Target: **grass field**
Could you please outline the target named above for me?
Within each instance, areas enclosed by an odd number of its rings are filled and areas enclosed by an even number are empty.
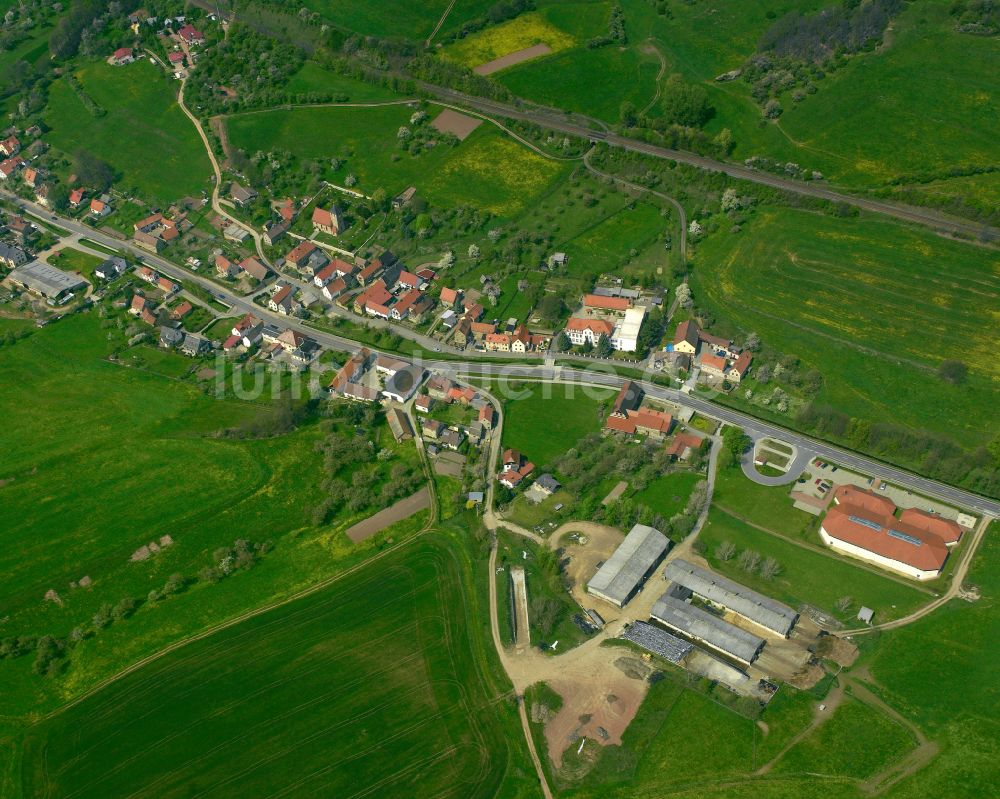
[[[746,478],[741,469],[719,468],[717,472],[713,501],[723,507],[758,525],[776,530],[790,537],[796,537],[815,542],[819,518],[795,508],[789,495],[790,486],[762,486]]]
[[[407,38],[421,41],[429,35],[448,5],[449,0],[423,0],[417,3],[406,0],[379,0],[375,2],[356,2],[352,0],[309,0],[304,6],[330,20],[339,27],[370,36]]]
[[[776,764],[774,773],[802,773],[865,778],[871,777],[913,748],[914,742],[908,731],[879,711],[855,699],[847,698],[827,720],[813,733],[790,749]],[[859,741],[864,741],[864,746],[858,746]]]
[[[990,440],[1000,429],[1000,421],[982,419],[979,409],[997,404],[998,361],[991,356],[991,321],[1000,318],[1000,258],[994,252],[954,242],[878,219],[841,219],[788,209],[759,212],[737,236],[719,232],[699,244],[692,287],[698,301],[747,332],[755,331],[778,351],[795,354],[826,378],[819,399],[861,419],[889,420],[951,435],[967,446]],[[942,359],[961,359],[971,369],[968,383],[956,387],[939,380],[934,373]]]
[[[698,538],[707,548],[706,557],[713,568],[735,580],[796,607],[806,602],[844,620],[853,618],[861,604],[874,608],[880,620],[885,621],[905,615],[931,599],[928,594],[825,553],[806,549],[756,529],[713,507],[708,522]],[[733,543],[739,552],[750,548],[765,557],[774,557],[781,565],[782,569],[779,575],[768,581],[755,574],[748,574],[739,567],[737,558],[722,563],[716,556],[716,549],[723,540]],[[835,611],[836,600],[844,596],[852,596],[853,603],[846,613]]]
[[[213,551],[240,538],[274,542],[274,549],[254,569],[216,584],[203,583],[164,603],[141,606],[133,618],[117,623],[75,646],[67,672],[46,679],[31,674],[32,657],[0,661],[0,716],[15,716],[59,703],[134,660],[186,633],[312,582],[383,545],[386,537],[402,537],[419,518],[354,547],[339,530],[352,519],[346,508],[335,513],[331,526],[315,527],[310,513],[324,479],[322,456],[313,449],[321,431],[309,424],[290,434],[263,439],[229,440],[205,435],[247,421],[262,411],[258,404],[212,399],[195,385],[176,381],[193,367],[191,359],[150,346],[135,347],[122,360],[142,368],[128,368],[105,361],[110,332],[93,314],[67,318],[0,352],[0,378],[5,388],[0,405],[8,422],[2,437],[4,461],[0,478],[0,504],[4,509],[0,570],[3,576],[4,635],[49,633],[64,638],[75,626],[86,625],[102,604],[132,597],[142,600],[176,572],[194,582],[201,568],[213,564]],[[133,551],[168,534],[175,542],[147,561],[130,562]],[[383,469],[416,457],[413,447],[381,442],[397,455]],[[85,575],[93,581],[89,589],[71,587]],[[48,590],[56,591],[58,601],[42,600]],[[384,426],[371,434],[380,439]]]
[[[689,472],[675,472],[659,478],[652,482],[641,491],[635,493],[631,498],[637,503],[648,506],[656,513],[668,519],[678,513],[682,512],[695,485],[700,481],[704,479],[702,475]]]
[[[539,12],[529,12],[495,26],[490,26],[444,47],[442,56],[471,68],[492,61],[508,54],[540,44],[546,44],[554,54],[571,47],[577,42],[573,36],[550,22],[547,16]]]
[[[763,32],[791,9],[783,0],[766,0],[748,5],[712,1],[670,5],[670,16],[661,16],[647,0],[622,0],[631,43],[640,42],[633,32],[640,31],[665,55],[669,73],[676,72],[704,86],[717,113],[707,128],[714,133],[726,127],[732,130],[737,146],[733,156],[737,161],[756,153],[798,163],[848,186],[876,186],[891,177],[921,169],[945,169],[955,164],[997,164],[998,150],[988,99],[996,90],[996,71],[980,67],[996,60],[995,43],[988,38],[957,33],[946,2],[936,0],[910,5],[894,20],[889,46],[878,52],[858,56],[817,83],[818,92],[797,105],[788,96],[781,98],[785,111],[777,124],[765,123],[745,81],[715,83],[714,77],[740,66],[753,54]],[[828,5],[816,0],[795,4],[795,10],[805,15]],[[632,89],[629,83],[616,83],[622,96]],[[600,107],[600,93],[595,93],[594,112]],[[878,102],[863,102],[877,96]]]
[[[668,220],[664,218],[659,207],[646,202],[638,202],[634,206],[622,208],[568,241],[562,247],[570,259],[566,269],[569,274],[579,274],[587,279],[592,279],[603,273],[614,273],[622,270],[631,273],[644,272],[648,273],[666,265],[667,260],[662,243],[663,235],[670,229]],[[623,269],[623,265],[630,260],[630,251],[640,252],[649,250],[650,246],[659,242],[660,246],[649,252],[643,252],[643,258]]]
[[[66,271],[79,273],[96,286],[100,281],[95,278],[94,271],[105,259],[71,248],[63,248],[57,257],[51,256],[47,259],[51,264]]]
[[[463,797],[489,797],[523,786],[531,766],[524,766],[513,704],[494,702],[499,687],[491,658],[469,624],[477,607],[466,557],[457,541],[431,536],[329,587],[178,649],[29,731],[24,744],[24,795],[190,797],[193,790],[214,795],[445,795],[460,786]]]
[[[322,93],[337,93],[345,95],[350,102],[360,102],[398,99],[398,95],[385,88],[348,77],[328,70],[313,61],[306,61],[302,67],[290,78],[285,88],[289,95],[306,94],[313,92]]]
[[[447,207],[470,205],[505,216],[515,215],[528,206],[569,168],[546,159],[517,144],[490,126],[483,126],[457,147],[440,145],[415,157],[399,151],[395,140],[398,127],[408,124],[412,111],[408,106],[390,106],[366,109],[346,108],[318,108],[236,115],[226,121],[233,146],[253,152],[265,148],[285,149],[298,157],[327,161],[335,156],[346,160],[338,172],[328,170],[327,178],[339,182],[350,172],[358,177],[358,189],[370,193],[382,186],[392,196],[412,184],[428,201]]]
[[[45,120],[52,129],[45,138],[56,148],[72,156],[81,148],[111,164],[121,175],[120,186],[135,190],[151,199],[165,203],[184,196],[199,193],[206,185],[211,169],[204,149],[193,126],[176,104],[173,85],[164,72],[144,59],[125,67],[113,67],[101,62],[92,62],[74,72],[89,96],[108,113],[98,118],[92,115],[65,81],[56,80],[50,88]]]
[[[521,384],[525,397],[503,401],[505,417],[503,436],[504,446],[516,448],[539,467],[553,462],[589,433],[598,431],[602,424],[601,408],[615,395],[611,390],[589,389],[585,391],[577,386],[557,384],[544,384],[540,386]],[[559,419],[558,424],[553,424],[553,419]]]

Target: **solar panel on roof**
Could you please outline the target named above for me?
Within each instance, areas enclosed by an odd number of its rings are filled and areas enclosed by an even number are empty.
[[[906,542],[919,547],[923,542],[919,539],[915,537],[891,528],[887,531],[889,536]]]
[[[849,520],[867,527],[877,532],[882,531],[882,525],[864,518],[851,515],[853,516],[849,516]]]

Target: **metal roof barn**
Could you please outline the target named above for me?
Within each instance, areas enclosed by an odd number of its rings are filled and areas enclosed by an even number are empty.
[[[10,277],[13,282],[50,299],[57,299],[67,293],[86,287],[87,282],[78,276],[64,272],[43,262],[37,261],[17,268],[11,272]]]
[[[611,556],[601,567],[587,585],[587,591],[623,608],[666,555],[671,543],[661,532],[649,526],[636,524]]]
[[[722,653],[748,665],[754,661],[764,645],[765,640],[731,624],[698,607],[690,605],[666,593],[656,602],[651,612],[652,618]]]
[[[666,566],[665,573],[666,578],[691,590],[694,594],[715,604],[726,608],[770,630],[787,637],[798,618],[798,613],[788,606],[722,576],[704,569],[682,559],[675,559]]]

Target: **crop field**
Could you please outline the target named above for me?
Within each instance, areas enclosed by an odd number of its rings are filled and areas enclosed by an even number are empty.
[[[885,621],[905,615],[931,599],[929,594],[824,552],[812,551],[752,527],[713,506],[708,521],[698,539],[706,546],[706,557],[713,568],[735,580],[796,607],[806,602],[842,619],[853,618],[859,606],[864,605],[875,609],[880,620]],[[734,544],[738,553],[746,549],[758,552],[763,558],[774,557],[781,566],[781,572],[770,580],[745,572],[738,564],[738,557],[722,563],[716,555],[717,546],[725,540]],[[843,596],[851,596],[853,603],[846,613],[835,611],[836,602]]]
[[[538,44],[546,44],[554,54],[573,46],[576,42],[575,38],[549,21],[548,17],[540,12],[529,12],[506,22],[476,32],[445,47],[442,52],[443,57],[471,68]]]
[[[538,467],[552,463],[585,436],[600,429],[603,423],[602,410],[614,395],[614,391],[559,384],[546,384],[539,386],[528,384],[511,384],[516,388],[523,389],[525,396],[503,401],[505,417],[503,432],[503,446],[518,449]],[[559,419],[559,424],[553,424],[553,419]],[[499,396],[503,397],[504,392],[500,389]]]
[[[415,157],[398,151],[396,131],[408,123],[413,110],[405,105],[366,108],[313,108],[229,116],[226,123],[233,146],[253,152],[264,148],[285,149],[297,157],[328,162],[332,156],[344,159],[344,165],[335,173],[327,167],[327,178],[338,183],[349,173],[357,176],[359,189],[369,194],[382,186],[391,196],[414,184],[427,200],[449,206],[467,204],[502,215],[514,215],[535,200],[567,167],[536,154],[510,140],[496,130],[483,125],[457,147],[440,145]]]
[[[361,2],[354,0],[307,0],[305,7],[327,18],[337,26],[365,35],[381,37],[397,37],[422,40],[429,35],[448,5],[449,0],[423,0],[416,2],[409,0],[365,0]]]
[[[471,619],[476,606],[466,561],[454,552],[455,542],[432,536],[326,588],[193,642],[147,665],[29,731],[24,744],[24,796],[187,797],[194,791],[210,795],[495,796],[514,762],[523,770],[513,705],[495,703],[497,686]]]
[[[792,353],[824,375],[825,385],[818,398],[858,418],[894,421],[952,435],[965,445],[978,445],[1000,432],[1000,419],[984,420],[977,409],[997,405],[1000,366],[991,353],[995,322],[1000,316],[1000,257],[995,252],[951,241],[882,220],[865,218],[841,219],[788,209],[759,212],[738,236],[720,233],[699,244],[692,288],[698,301],[734,322],[745,332],[755,331],[779,352]],[[935,371],[942,360],[950,358],[966,362],[970,371],[966,385],[954,386],[937,379]]]
[[[169,202],[187,195],[198,194],[206,185],[211,169],[207,156],[194,128],[176,104],[173,84],[160,68],[142,60],[124,67],[113,67],[101,62],[88,64],[75,72],[87,95],[108,113],[95,118],[65,81],[57,80],[50,86],[45,121],[52,129],[46,136],[52,145],[71,156],[81,148],[106,161],[122,175],[121,187],[130,187],[156,201]]]

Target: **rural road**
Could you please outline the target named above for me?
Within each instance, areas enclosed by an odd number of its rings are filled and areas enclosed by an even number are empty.
[[[708,398],[642,380],[636,380],[651,398],[681,404],[719,421],[742,427],[751,438],[776,437],[814,455],[868,475],[877,477],[916,493],[925,495],[993,517],[1000,517],[1000,502],[911,473],[905,470],[815,439],[717,403]],[[322,346],[352,354],[363,348],[378,349],[345,337],[319,330],[298,319],[271,312],[209,279],[191,272],[161,257],[82,224],[71,218],[63,217],[0,189],[1,193],[42,220],[52,220],[74,234],[81,234],[104,246],[130,253],[173,279],[198,285],[237,314],[252,313],[259,318],[290,328],[309,336]],[[434,352],[428,351],[423,359],[406,356],[412,360],[421,360],[426,368],[459,377],[485,377],[618,388],[629,378],[614,373],[611,363],[605,372],[539,363],[490,363],[488,358],[473,360],[435,361]]]
[[[1000,239],[1000,229],[944,215],[931,210],[860,197],[836,191],[819,184],[795,180],[759,171],[743,165],[717,160],[686,151],[670,149],[616,134],[598,131],[567,119],[565,115],[551,110],[522,108],[511,104],[468,95],[454,90],[418,81],[419,88],[428,94],[481,112],[520,120],[614,147],[662,159],[669,159],[705,170],[723,173],[731,177],[802,195],[849,205],[860,209],[928,227],[935,230],[970,237],[976,241],[982,234],[994,240]]]

